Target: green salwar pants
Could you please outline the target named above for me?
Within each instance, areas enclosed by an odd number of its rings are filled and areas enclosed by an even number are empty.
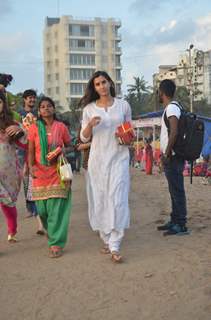
[[[67,238],[69,225],[71,206],[71,193],[70,191],[67,198],[51,198],[44,200],[36,200],[36,204],[37,210],[43,224],[43,225],[47,232],[48,236],[48,243],[49,247],[56,246],[62,247],[63,249],[67,241]]]

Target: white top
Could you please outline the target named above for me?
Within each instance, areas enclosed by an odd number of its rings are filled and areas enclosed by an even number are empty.
[[[168,104],[164,110],[161,122],[161,127],[160,144],[161,152],[164,153],[165,153],[168,143],[168,129],[166,126],[164,119],[165,111],[166,113],[167,118],[168,118],[172,116],[176,116],[179,120],[181,114],[181,110],[180,110],[179,106],[178,106],[173,103],[177,103],[176,101],[172,101],[169,105]]]
[[[93,128],[93,133],[87,172],[87,193],[89,209],[89,218],[92,229],[102,231],[109,234],[113,229],[118,230],[122,230],[129,227],[129,208],[128,204],[129,182],[129,154],[128,147],[120,145],[115,135],[117,127],[126,121],[131,121],[131,110],[129,104],[123,100],[115,98],[112,106],[105,111],[105,109],[96,105],[96,103],[91,103],[84,108],[82,122],[81,139],[84,143],[88,140],[82,136],[83,130],[91,119],[95,116],[101,117],[101,121],[97,126]]]

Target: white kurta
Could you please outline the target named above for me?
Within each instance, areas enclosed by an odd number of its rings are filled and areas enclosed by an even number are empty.
[[[91,119],[95,116],[101,117],[100,124],[93,128],[93,134],[88,164],[87,181],[87,192],[89,211],[88,209],[90,223],[93,230],[99,230],[109,234],[113,230],[122,230],[128,227],[130,218],[128,202],[129,184],[129,154],[128,147],[119,145],[115,133],[117,126],[126,121],[131,121],[131,110],[129,104],[123,100],[115,98],[112,106],[107,111],[103,108],[97,106],[94,102],[89,104],[84,108],[83,115],[81,135],[81,141],[88,142],[82,135],[83,130]]]

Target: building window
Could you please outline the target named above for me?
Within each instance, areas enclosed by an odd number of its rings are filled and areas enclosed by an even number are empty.
[[[56,44],[54,47],[54,51],[57,52],[58,52],[58,46]]]
[[[80,48],[85,48],[85,42],[86,44],[85,40],[77,40],[77,44],[78,42],[77,46]]]
[[[94,26],[92,25],[84,25],[73,24],[69,25],[69,35],[72,36],[78,36],[89,37],[94,36]]]
[[[86,84],[78,83],[71,83],[70,86],[70,94],[73,95],[78,95],[80,96],[84,94],[86,88]]]
[[[115,36],[119,36],[118,31],[119,27],[117,26],[114,27]]]
[[[55,75],[55,80],[59,80],[59,74],[57,72]]]
[[[55,66],[58,66],[59,64],[59,60],[57,59],[55,59]]]
[[[71,69],[70,72],[70,80],[89,80],[95,71],[95,69]]]
[[[118,41],[114,41],[114,47],[116,51],[120,51],[121,49],[119,46],[119,42]]]
[[[120,55],[115,55],[115,60],[116,66],[120,66],[121,64],[121,62]]]
[[[89,26],[87,25],[81,25],[80,28],[80,35],[83,36],[89,36]]]
[[[51,81],[51,75],[49,73],[47,76],[47,81]]]
[[[116,80],[121,80],[121,74],[120,70],[116,70]]]
[[[59,92],[59,87],[56,87],[56,94],[59,94],[60,90]]]
[[[93,40],[74,39],[70,39],[70,44],[69,42],[70,49],[85,50],[93,50],[95,47],[95,41]]]
[[[121,85],[120,84],[116,84],[116,95],[120,96],[121,94]]]
[[[47,93],[50,97],[51,93],[51,88],[48,88],[47,91]]]
[[[95,55],[75,54],[71,54],[69,58],[70,64],[73,65],[95,65]]]

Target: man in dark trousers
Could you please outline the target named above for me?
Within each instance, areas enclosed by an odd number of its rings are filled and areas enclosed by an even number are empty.
[[[165,236],[172,235],[179,235],[188,234],[188,230],[186,226],[187,216],[186,203],[186,199],[184,185],[183,168],[184,170],[184,160],[176,155],[174,151],[174,145],[176,141],[178,132],[178,125],[181,114],[179,103],[173,100],[176,88],[175,84],[173,81],[166,79],[161,82],[159,88],[159,98],[165,109],[162,117],[161,128],[161,134],[160,141],[162,156],[161,160],[162,160],[164,170],[168,183],[171,200],[172,211],[170,217],[170,221],[163,225],[157,227],[158,230],[163,231]]]

